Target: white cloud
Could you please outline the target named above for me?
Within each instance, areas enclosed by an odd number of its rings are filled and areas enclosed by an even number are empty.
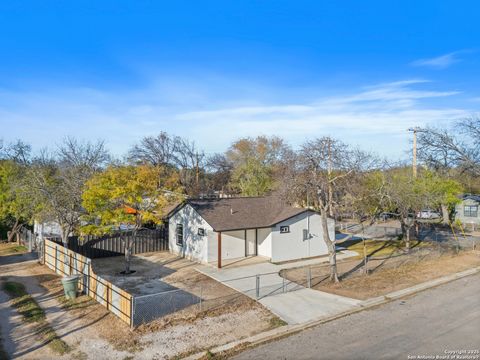
[[[413,62],[412,63],[413,66],[422,66],[429,67],[437,69],[443,69],[447,68],[453,64],[462,61],[458,57],[458,52],[450,52],[452,53],[445,54],[437,57],[425,59],[420,59]]]
[[[342,96],[322,96],[308,103],[279,100],[289,97],[277,89],[268,89],[269,94],[277,93],[277,99],[262,100],[262,91],[257,88],[251,88],[257,96],[252,100],[222,93],[222,87],[205,91],[201,88],[188,92],[188,98],[202,99],[202,101],[183,101],[178,97],[173,102],[168,97],[168,89],[148,88],[127,92],[108,92],[89,89],[60,89],[38,92],[0,92],[0,127],[4,130],[0,136],[9,141],[20,137],[30,142],[36,147],[54,144],[67,134],[85,138],[104,138],[111,149],[118,154],[124,154],[130,146],[144,136],[157,134],[161,130],[188,137],[209,152],[224,150],[232,140],[241,136],[253,136],[261,134],[282,136],[295,145],[309,138],[328,134],[393,156],[400,156],[408,144],[407,127],[444,123],[467,115],[469,110],[448,106],[435,106],[431,104],[432,100],[450,97],[459,92],[418,89],[426,85],[428,81],[415,79],[369,86]],[[213,96],[217,90],[221,96]],[[182,89],[176,89],[178,95]]]

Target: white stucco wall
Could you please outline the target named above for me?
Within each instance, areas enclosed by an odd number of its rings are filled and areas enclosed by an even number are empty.
[[[245,230],[239,230],[237,231],[228,231],[222,232],[222,259],[235,259],[245,257]]]
[[[208,248],[208,239],[214,235],[213,228],[188,204],[169,218],[169,248],[171,252],[190,259],[205,263],[208,262],[209,251]],[[183,246],[176,245],[176,226],[181,223],[184,227],[184,233]],[[198,235],[198,231],[199,227],[205,229],[205,235],[203,236]]]
[[[312,212],[300,214],[280,223],[273,227],[271,238],[272,249],[271,262],[277,262],[286,261],[317,256],[328,254],[328,249],[322,237],[323,234],[320,215]],[[334,220],[329,218],[329,232],[331,239],[335,238]],[[310,229],[311,238],[308,240],[303,240],[303,229]],[[280,226],[290,226],[290,233],[280,233]]]
[[[258,242],[258,255],[263,256],[270,258],[271,258],[272,254],[272,237],[271,233],[272,229],[270,228],[261,228],[257,230]]]

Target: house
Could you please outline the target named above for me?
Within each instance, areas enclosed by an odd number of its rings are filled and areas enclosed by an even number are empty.
[[[480,225],[480,213],[479,209],[480,205],[480,195],[464,195],[461,202],[456,205],[455,212],[455,218],[464,224],[473,224],[471,226]]]
[[[328,254],[328,249],[322,238],[322,230],[320,214],[309,209],[293,207],[286,204],[278,197],[272,196],[266,197],[248,197],[205,199],[189,199],[171,211],[168,216],[169,234],[169,248],[171,252],[202,263],[214,264],[219,268],[231,261],[253,256],[261,256],[273,262],[280,262],[318,256]],[[329,234],[334,240],[335,232],[333,219],[328,219]]]

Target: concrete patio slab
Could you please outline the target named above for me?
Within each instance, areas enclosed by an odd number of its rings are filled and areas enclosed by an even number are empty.
[[[203,264],[197,267],[198,271],[258,301],[289,324],[299,324],[315,320],[322,317],[334,315],[358,306],[361,301],[306,288],[293,282],[286,280],[279,275],[281,270],[319,264],[329,262],[327,257],[280,264],[275,264],[265,261],[242,266],[218,269]],[[339,260],[358,255],[350,251],[345,251],[337,253],[337,259]]]
[[[258,301],[289,324],[300,324],[305,323],[329,316],[332,316],[352,309],[358,307],[361,301],[306,288],[272,296],[263,297]]]

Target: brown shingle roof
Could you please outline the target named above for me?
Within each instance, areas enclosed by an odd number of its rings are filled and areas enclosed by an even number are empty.
[[[304,212],[306,209],[293,207],[282,201],[279,197],[272,196],[266,197],[248,197],[232,198],[210,199],[191,199],[186,202],[192,206],[205,220],[209,224],[217,231],[221,231],[269,227],[289,218]]]

